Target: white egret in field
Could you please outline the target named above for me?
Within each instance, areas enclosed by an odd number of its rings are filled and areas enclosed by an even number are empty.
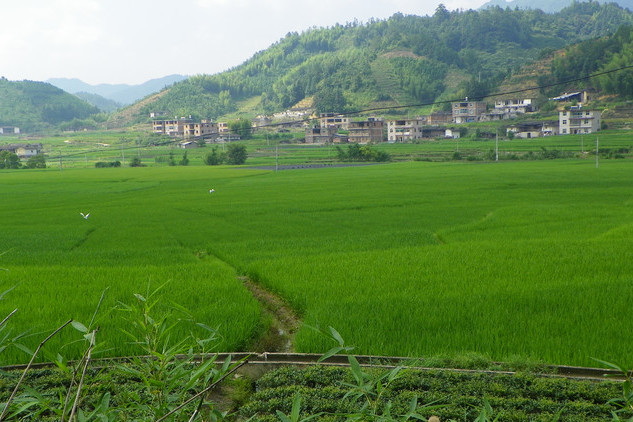
[[[210,189],[209,192],[210,194],[215,192],[215,190],[214,189]]]
[[[87,220],[90,215],[90,213],[85,214],[81,212],[80,213],[80,214],[83,218]]]

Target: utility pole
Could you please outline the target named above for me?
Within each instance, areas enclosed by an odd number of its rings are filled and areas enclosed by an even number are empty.
[[[275,154],[276,162],[275,170],[277,173],[278,169],[278,143],[276,146],[276,156]]]
[[[495,143],[495,161],[498,162],[498,131],[496,132]]]
[[[597,136],[596,141],[596,168],[599,168],[599,140]]]

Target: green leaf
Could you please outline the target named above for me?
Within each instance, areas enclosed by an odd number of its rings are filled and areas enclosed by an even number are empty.
[[[77,321],[72,321],[71,324],[75,329],[83,333],[88,333],[88,328],[81,323]]]
[[[350,355],[348,359],[352,373],[356,379],[358,383],[360,383],[364,380],[365,376],[365,375],[358,361],[355,357]]]
[[[19,343],[15,343],[14,346],[19,349],[26,353],[27,355],[31,355],[32,356],[34,352],[30,349],[23,345]]]
[[[333,338],[338,342],[341,347],[344,347],[345,343],[341,335],[339,334],[337,330],[330,326],[329,328]]]
[[[343,348],[338,346],[329,350],[319,358],[317,362],[319,363],[324,361],[334,355],[340,352]]]
[[[291,414],[291,418],[293,422],[297,422],[299,419],[300,408],[301,398],[299,394],[296,394],[293,400],[293,402]]]
[[[627,370],[620,366],[619,366],[616,364],[601,360],[596,358],[591,358],[594,360],[608,367],[619,371],[626,374]]]
[[[292,422],[287,416],[280,411],[278,410],[276,410],[276,412],[279,418],[282,422]]]

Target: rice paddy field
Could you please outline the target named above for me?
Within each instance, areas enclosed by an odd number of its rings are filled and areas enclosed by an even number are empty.
[[[633,168],[630,160],[602,160],[598,169],[593,160],[569,160],[486,162],[404,162],[369,166],[275,171],[224,167],[71,168],[63,170],[8,170],[0,172],[0,218],[3,230],[0,243],[0,292],[13,287],[0,302],[0,317],[19,309],[9,322],[14,334],[29,329],[31,348],[66,319],[89,320],[103,291],[107,288],[104,310],[165,283],[164,296],[188,309],[196,319],[218,329],[222,336],[218,351],[245,351],[267,327],[261,306],[237,278],[244,274],[286,299],[299,312],[304,324],[294,340],[297,352],[323,352],[334,345],[309,327],[335,327],[356,353],[421,357],[475,352],[495,360],[530,359],[556,364],[597,366],[592,357],[624,364],[633,362],[631,305],[633,296]],[[125,355],[136,351],[119,332],[124,327],[116,312],[103,315],[99,337],[109,345],[106,355]],[[8,349],[0,357],[3,362],[25,361],[26,354]],[[55,350],[76,335],[68,330],[46,348]],[[80,349],[70,346],[63,349],[70,357]],[[90,213],[90,219],[83,219],[79,212]]]

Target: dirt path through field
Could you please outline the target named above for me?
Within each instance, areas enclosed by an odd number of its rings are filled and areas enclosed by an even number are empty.
[[[246,277],[240,277],[240,279],[253,295],[262,305],[266,313],[271,319],[270,330],[252,346],[252,352],[293,352],[294,348],[293,341],[294,335],[302,323],[295,312],[283,299],[254,282]]]

